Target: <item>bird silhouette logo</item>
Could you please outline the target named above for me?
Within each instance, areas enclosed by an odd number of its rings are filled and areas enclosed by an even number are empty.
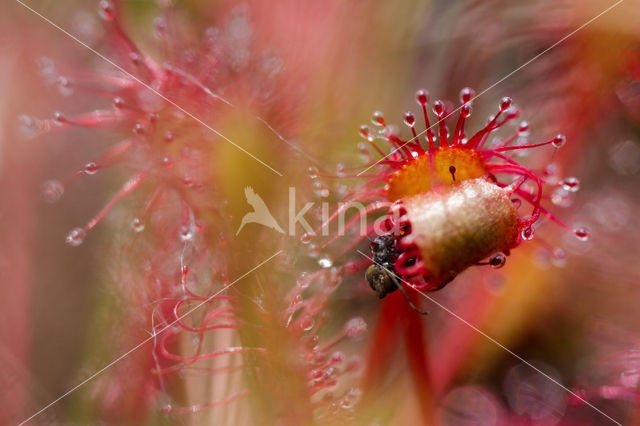
[[[279,225],[273,216],[270,212],[262,198],[257,194],[254,191],[252,187],[246,187],[244,192],[245,192],[246,199],[249,205],[253,207],[254,211],[245,214],[242,219],[241,224],[236,233],[237,236],[245,225],[251,223],[256,223],[273,229],[281,233],[285,233],[283,229]]]

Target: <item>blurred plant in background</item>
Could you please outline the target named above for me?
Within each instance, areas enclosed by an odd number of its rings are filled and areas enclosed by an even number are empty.
[[[622,423],[640,422],[638,382],[638,233],[632,224],[638,201],[638,59],[640,55],[639,4],[626,0],[558,45],[554,44],[612,5],[608,2],[412,1],[401,5],[334,1],[312,4],[288,0],[276,2],[137,1],[57,2],[43,0],[25,3],[109,59],[112,65],[16,2],[8,2],[1,18],[0,105],[0,225],[4,238],[0,249],[1,297],[1,423],[22,421],[120,356],[127,355],[30,421],[35,424],[66,422],[121,424],[277,424],[350,423],[403,424],[606,424],[610,421],[586,402]],[[576,195],[566,184],[549,195],[570,227],[585,222],[594,233],[587,244],[546,225],[498,271],[468,269],[443,290],[429,295],[446,310],[413,294],[411,298],[431,312],[424,318],[408,308],[398,293],[381,303],[366,285],[357,249],[369,251],[353,233],[338,239],[340,247],[324,248],[289,217],[310,202],[334,206],[355,190],[346,168],[362,164],[363,146],[358,144],[358,127],[375,108],[399,112],[386,121],[401,122],[401,112],[413,107],[415,87],[429,87],[436,98],[455,100],[466,85],[481,93],[466,126],[481,129],[500,97],[512,95],[531,127],[531,143],[563,131],[568,143],[551,158],[543,149],[517,158],[531,168],[544,169],[549,177],[580,175],[582,191]],[[246,208],[245,187],[253,188],[293,237],[251,223],[238,233]],[[313,227],[321,225],[324,211],[318,206],[304,216]],[[541,52],[540,57],[504,80],[500,80]],[[504,346],[533,364],[534,370],[509,353]],[[395,336],[409,336],[404,348]]]

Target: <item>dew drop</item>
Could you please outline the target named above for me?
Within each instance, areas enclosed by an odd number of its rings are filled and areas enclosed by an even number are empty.
[[[59,112],[55,112],[54,115],[54,120],[56,123],[57,124],[61,125],[66,123],[68,122],[66,118],[63,113]]]
[[[173,166],[173,164],[171,160],[167,157],[163,157],[161,161],[161,164],[164,169],[171,169]]]
[[[410,112],[406,112],[404,115],[404,123],[408,126],[413,128],[415,124],[415,116]]]
[[[46,57],[41,57],[38,61],[38,65],[41,76],[45,78],[48,82],[52,82],[57,74],[56,65],[54,61],[50,58],[45,56]]]
[[[362,391],[358,388],[351,388],[340,402],[340,406],[344,409],[352,409],[361,399],[362,395]]]
[[[164,141],[168,143],[172,142],[173,141],[175,137],[173,133],[171,131],[167,131],[164,136]]]
[[[309,287],[311,283],[311,278],[310,274],[306,272],[302,272],[298,278],[296,282],[297,286],[302,289],[305,289]]]
[[[185,225],[181,227],[180,232],[180,238],[182,242],[186,242],[192,240],[193,238],[193,233],[190,227]]]
[[[512,104],[512,99],[509,97],[503,97],[501,100],[500,104],[500,108],[501,112],[503,112],[510,108]]]
[[[471,106],[468,104],[464,104],[461,108],[461,110],[460,115],[464,118],[468,118],[471,114]]]
[[[444,114],[444,109],[445,111],[444,104],[441,100],[436,100],[433,105],[433,111],[440,119]]]
[[[90,162],[86,164],[83,169],[83,172],[88,175],[92,175],[96,174],[99,168],[95,162]]]
[[[492,268],[497,269],[501,268],[505,265],[506,261],[506,256],[505,254],[500,252],[495,254],[491,256],[489,260],[489,264]]]
[[[383,113],[380,111],[375,111],[372,116],[371,119],[372,123],[377,126],[385,126],[385,122]]]
[[[144,222],[140,219],[138,218],[134,218],[132,221],[131,226],[133,231],[137,233],[141,232],[144,230],[145,226]]]
[[[360,126],[359,132],[361,136],[370,142],[374,140],[374,137],[372,129],[368,126],[364,124]]]
[[[419,105],[424,106],[426,105],[429,99],[429,92],[423,89],[421,89],[416,92],[416,100]]]
[[[67,243],[75,247],[81,245],[86,235],[86,232],[81,228],[75,228],[67,235],[66,240]]]
[[[113,7],[113,6],[110,1],[106,0],[101,0],[99,3],[99,13],[100,17],[106,21],[113,21],[115,18],[115,13]]]
[[[581,241],[588,241],[589,237],[589,231],[584,227],[580,227],[575,230],[575,234],[577,238]]]
[[[162,36],[164,36],[167,31],[168,27],[167,26],[167,22],[161,17],[156,17],[153,22],[154,22],[155,31],[157,37],[162,38]]]
[[[314,166],[312,166],[307,169],[307,175],[308,175],[310,179],[317,179],[319,174],[318,168]]]
[[[299,324],[301,329],[304,331],[308,331],[312,330],[315,324],[315,321],[312,316],[308,315],[306,315],[301,319]]]
[[[129,58],[132,64],[136,66],[137,66],[141,65],[142,61],[140,54],[137,52],[130,52],[129,54]]]
[[[471,100],[475,95],[475,90],[469,87],[466,87],[461,90],[460,95],[460,100],[462,104],[465,104]]]
[[[56,202],[64,193],[64,186],[61,181],[55,180],[49,180],[44,182],[42,188],[42,193],[44,198],[47,202],[52,203]]]
[[[317,262],[320,267],[325,268],[329,268],[333,266],[333,262],[332,258],[328,255],[321,255]]]
[[[344,361],[345,357],[343,353],[339,351],[336,351],[331,355],[330,360],[329,362],[334,365],[342,363]]]
[[[552,192],[551,196],[551,200],[553,204],[563,207],[567,207],[571,205],[571,198],[570,193],[563,188],[558,188]]]
[[[522,121],[519,125],[517,133],[522,136],[528,136],[530,133],[530,126],[528,122],[526,121]]]
[[[560,182],[560,183],[563,189],[570,192],[577,192],[580,188],[580,181],[578,178],[574,177],[568,177],[564,179]]]
[[[336,174],[340,177],[344,177],[346,174],[346,166],[342,163],[338,163],[336,167]]]
[[[556,148],[560,148],[565,145],[566,141],[566,137],[562,134],[557,134],[552,141],[552,145]]]
[[[120,97],[115,97],[113,100],[113,104],[114,108],[119,109],[120,109],[124,108],[125,104],[123,99]]]
[[[517,209],[519,209],[522,203],[522,201],[521,200],[516,198],[511,200],[514,208]]]
[[[134,126],[133,132],[137,135],[143,135],[145,131],[143,124],[139,123],[138,123]]]
[[[310,233],[306,232],[300,237],[300,241],[304,244],[308,244],[312,241],[313,237],[314,236]]]
[[[565,250],[561,248],[555,248],[552,252],[552,263],[557,267],[563,267],[566,265],[567,261],[567,254]]]
[[[296,295],[292,303],[294,306],[299,304],[302,303],[303,299],[301,295],[299,294],[297,295]]]
[[[18,117],[20,133],[27,139],[32,139],[39,135],[42,131],[42,124],[40,120],[36,118],[26,115],[21,115]]]
[[[57,80],[57,87],[60,94],[64,96],[69,96],[73,94],[73,82],[68,78],[64,76],[60,76]]]
[[[354,317],[348,321],[345,325],[344,330],[346,337],[351,338],[358,338],[362,336],[366,332],[367,328],[367,324],[365,320],[361,317]]]
[[[326,184],[323,183],[319,181],[315,181],[313,185],[313,190],[314,194],[318,197],[324,198],[329,196],[330,195],[330,191]]]
[[[169,415],[172,411],[172,406],[169,404],[165,405],[161,408],[161,413],[164,415]]]
[[[308,247],[308,253],[309,257],[313,258],[317,258],[320,254],[320,250],[317,246],[316,244],[310,243]]]
[[[530,226],[525,228],[524,228],[521,233],[522,239],[525,240],[529,240],[533,239],[534,235],[534,229]]]
[[[558,176],[559,170],[558,165],[555,163],[550,163],[545,167],[544,172],[545,176],[554,180],[556,180],[557,174]]]

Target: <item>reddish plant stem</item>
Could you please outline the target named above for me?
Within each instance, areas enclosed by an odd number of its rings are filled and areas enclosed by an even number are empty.
[[[429,423],[433,418],[433,402],[434,396],[431,373],[427,356],[427,346],[422,316],[413,311],[399,293],[391,294],[383,303],[380,317],[370,347],[364,379],[364,390],[367,395],[374,395],[379,392],[386,373],[390,370],[400,337],[404,337],[407,355],[411,368],[411,375],[416,387],[415,391],[418,397],[425,422]],[[412,301],[417,304],[417,299]]]

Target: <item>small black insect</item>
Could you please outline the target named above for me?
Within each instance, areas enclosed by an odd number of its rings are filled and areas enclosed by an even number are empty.
[[[424,315],[428,313],[417,309],[409,299],[394,269],[394,264],[398,255],[396,248],[396,240],[393,235],[387,234],[376,238],[370,245],[371,257],[374,263],[367,268],[365,276],[370,287],[375,291],[379,298],[383,298],[388,294],[396,290],[400,290],[410,307],[417,312]]]

